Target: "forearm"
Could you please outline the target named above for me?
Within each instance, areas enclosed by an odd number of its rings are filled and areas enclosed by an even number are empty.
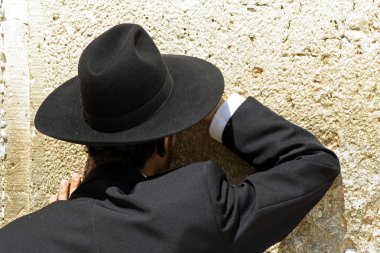
[[[327,163],[335,166],[337,163],[337,157],[332,151],[324,147],[312,133],[292,123],[275,113],[250,96],[236,111],[231,117],[226,125],[223,132],[222,139],[223,144],[242,158],[251,164],[259,171],[267,170],[275,166],[288,161],[302,159],[323,163]]]

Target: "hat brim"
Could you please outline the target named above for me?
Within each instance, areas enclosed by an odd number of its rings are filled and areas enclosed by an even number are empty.
[[[149,141],[157,139],[180,132],[192,126],[208,115],[217,104],[223,94],[224,86],[223,76],[219,69],[209,62],[193,57],[177,55],[162,55],[163,59],[166,64],[173,79],[173,88],[172,93],[166,104],[161,110],[146,121],[136,126],[126,130],[115,132],[104,132],[98,131],[90,127],[84,120],[80,95],[79,78],[75,77],[66,82],[53,91],[44,101],[37,112],[35,118],[35,127],[41,132],[51,137],[62,140],[74,143],[96,146],[106,146],[130,144]]]

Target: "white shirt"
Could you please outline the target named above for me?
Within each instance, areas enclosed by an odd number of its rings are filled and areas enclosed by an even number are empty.
[[[221,105],[214,116],[209,128],[209,132],[210,136],[221,143],[222,143],[222,135],[225,127],[231,117],[240,106],[246,99],[238,94],[234,93],[235,94],[230,95],[226,101]]]

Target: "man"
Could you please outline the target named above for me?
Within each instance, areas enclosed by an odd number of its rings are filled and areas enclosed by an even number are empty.
[[[68,201],[57,201],[38,211],[14,221],[0,231],[0,252],[139,252],[261,252],[290,233],[327,191],[340,171],[338,159],[334,153],[326,148],[310,133],[284,119],[251,97],[245,99],[237,95],[230,96],[226,102],[220,101],[224,86],[221,72],[210,63],[193,57],[160,54],[151,38],[139,25],[123,24],[113,28],[98,37],[85,49],[79,61],[78,76],[66,82],[49,95],[38,110],[35,121],[38,130],[57,139],[86,145],[90,159],[94,161],[95,167],[74,192]],[[240,185],[229,185],[221,168],[214,162],[210,161],[191,164],[168,172],[172,152],[175,146],[175,134],[197,123],[203,119],[210,122],[210,135],[257,169],[258,172],[247,177]],[[63,196],[68,189],[66,180],[62,187]],[[77,174],[72,184],[78,184]]]

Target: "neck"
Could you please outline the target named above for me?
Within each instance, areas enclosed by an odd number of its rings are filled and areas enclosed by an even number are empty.
[[[143,175],[146,176],[151,176],[165,172],[169,169],[170,165],[170,162],[166,154],[164,157],[162,157],[156,154],[153,155],[153,156],[148,159],[141,170],[140,170]]]
[[[142,174],[147,177],[162,173],[167,171],[170,167],[169,157],[165,156],[161,157],[156,154],[155,154],[147,160],[143,167],[139,169],[141,173]],[[94,169],[98,166],[90,157],[88,157],[86,163],[83,175],[83,178],[87,177],[88,174]]]

